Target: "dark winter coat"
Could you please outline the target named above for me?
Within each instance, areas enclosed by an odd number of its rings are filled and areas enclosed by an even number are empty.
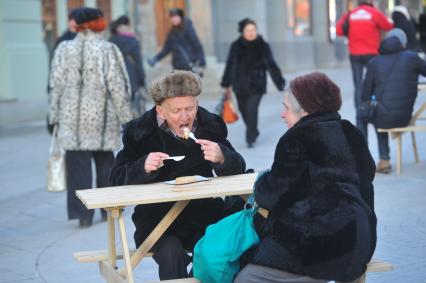
[[[172,65],[174,69],[185,70],[191,70],[191,65],[197,64],[202,67],[206,65],[203,48],[197,36],[190,19],[184,18],[182,24],[178,27],[172,27],[168,34],[162,50],[154,57],[154,61],[159,61],[172,52]]]
[[[415,52],[404,50],[399,40],[395,37],[386,38],[381,44],[380,49],[380,55],[372,59],[368,64],[366,77],[364,83],[362,100],[366,101],[370,100],[373,93],[379,101],[376,112],[375,123],[375,127],[382,128],[404,127],[408,124],[412,116],[413,108],[417,96],[418,74],[426,75],[426,62],[419,57]],[[394,64],[393,68],[391,69],[392,64]],[[388,74],[390,70],[392,74]]]
[[[254,41],[247,41],[242,36],[232,43],[228,56],[224,73],[222,78],[221,87],[232,87],[235,93],[250,94],[260,95],[261,94],[265,94],[267,90],[267,80],[266,71],[268,70],[277,88],[281,91],[285,88],[285,80],[273,57],[271,49],[268,43],[259,35]]]
[[[425,52],[426,50],[426,15],[425,13],[421,13],[419,17],[419,22],[417,28],[417,29],[419,33],[419,38],[422,45],[423,50],[421,51]]]
[[[341,119],[339,113],[316,113],[304,117],[282,136],[276,148],[274,160],[271,171],[261,176],[255,184],[255,199],[259,206],[270,211],[259,245],[249,252],[250,262],[256,264],[324,280],[352,281],[363,273],[374,252],[376,243],[376,218],[373,205],[374,201],[373,182],[375,171],[374,161],[360,132],[349,122]]]
[[[123,55],[125,62],[131,85],[132,92],[135,92],[141,86],[145,86],[145,74],[142,61],[141,50],[139,41],[133,36],[129,34],[121,34],[119,33],[111,36],[110,41],[116,44],[120,50]]]
[[[396,11],[392,13],[392,19],[394,23],[394,27],[403,30],[407,37],[407,44],[406,49],[408,50],[415,51],[415,52],[419,51],[419,44],[416,35],[416,27],[414,23],[408,19],[406,17],[403,13]]]
[[[73,40],[76,37],[77,33],[73,32],[69,31],[71,30],[66,30],[57,40],[55,43],[54,49],[52,50],[52,54],[58,45],[63,41],[69,40]]]
[[[196,119],[196,128],[194,133],[197,138],[210,140],[218,143],[225,157],[225,162],[221,164],[214,164],[205,160],[199,145],[191,140],[183,140],[159,128],[155,108],[147,112],[141,117],[128,123],[125,128],[123,138],[124,147],[118,154],[111,172],[110,181],[115,186],[121,185],[144,184],[172,180],[179,176],[199,175],[207,177],[213,177],[212,169],[219,176],[238,174],[245,172],[245,163],[240,154],[236,152],[227,139],[227,129],[222,119],[218,116],[209,112],[199,106]],[[192,244],[201,237],[207,225],[215,222],[222,216],[223,208],[222,198],[210,199],[192,200],[182,213],[168,230],[169,233],[177,234],[184,239],[198,235]],[[132,218],[136,227],[135,238],[136,246],[139,246],[171,207],[174,202],[156,204],[140,205],[136,207]],[[153,173],[147,174],[144,169],[145,160],[150,152],[164,152],[171,156],[182,155],[186,156],[181,162],[165,161],[163,167]]]

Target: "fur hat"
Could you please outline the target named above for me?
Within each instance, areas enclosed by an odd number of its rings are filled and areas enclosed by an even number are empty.
[[[385,38],[396,37],[401,43],[404,49],[407,45],[407,37],[405,33],[402,29],[396,28],[395,28],[391,30],[386,34]]]
[[[189,71],[175,70],[167,75],[157,79],[152,82],[149,87],[149,92],[153,99],[156,105],[160,105],[164,100],[168,98],[188,96],[197,96],[202,92],[202,87],[201,78],[197,75]]]
[[[96,8],[84,7],[79,7],[81,8],[76,8],[73,12],[75,20],[78,25],[92,21],[103,17],[103,14],[101,10]]]
[[[315,72],[302,76],[300,76],[291,81],[290,88],[292,93],[299,103],[302,108],[309,114],[321,112],[337,112],[340,108],[342,104],[342,100],[339,87],[324,74],[319,72]]]

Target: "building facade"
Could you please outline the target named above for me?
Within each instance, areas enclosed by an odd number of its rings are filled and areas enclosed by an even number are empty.
[[[0,0],[0,102],[0,126],[12,123],[43,118],[47,111],[47,79],[51,52],[57,37],[66,30],[69,10],[84,5],[102,9],[108,21],[126,13],[132,19],[135,32],[140,39],[145,58],[153,56],[162,46],[169,28],[168,9],[176,7],[182,8],[193,22],[210,62],[224,62],[231,44],[239,35],[237,31],[237,22],[246,17],[254,19],[258,25],[259,33],[270,43],[277,61],[283,71],[341,66],[346,61],[347,55],[345,39],[335,37],[335,23],[345,11],[356,5],[357,0]],[[379,0],[374,3],[389,15],[395,5],[402,4],[408,7],[412,16],[417,19],[425,3],[421,0]]]

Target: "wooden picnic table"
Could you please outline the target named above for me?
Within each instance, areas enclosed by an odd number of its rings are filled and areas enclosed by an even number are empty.
[[[217,177],[207,181],[181,185],[171,185],[163,183],[158,183],[139,185],[131,185],[83,190],[79,190],[75,193],[88,209],[103,208],[107,210],[108,214],[108,257],[100,257],[99,264],[101,274],[108,283],[134,283],[133,270],[148,253],[150,250],[168,228],[184,209],[190,200],[214,197],[219,197],[235,195],[239,195],[245,198],[252,193],[254,183],[257,173],[252,173],[221,177]],[[126,206],[144,204],[167,202],[173,201],[177,202],[173,206],[156,227],[136,251],[131,256],[127,238],[123,214],[123,210]],[[116,267],[117,259],[121,258],[121,254],[117,252],[115,240],[116,236],[115,221],[117,220],[121,239],[122,251],[122,257],[124,261],[124,266],[119,269]]]

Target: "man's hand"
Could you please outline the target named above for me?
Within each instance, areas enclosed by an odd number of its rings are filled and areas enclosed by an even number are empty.
[[[144,168],[145,172],[148,174],[154,171],[156,171],[164,165],[162,159],[162,158],[166,158],[170,156],[169,155],[161,152],[150,152],[145,161]]]
[[[201,150],[203,151],[204,155],[204,159],[212,162],[213,163],[217,163],[222,164],[224,161],[224,156],[222,151],[220,147],[217,143],[207,140],[201,139],[197,139],[196,143],[200,144],[201,146]]]

